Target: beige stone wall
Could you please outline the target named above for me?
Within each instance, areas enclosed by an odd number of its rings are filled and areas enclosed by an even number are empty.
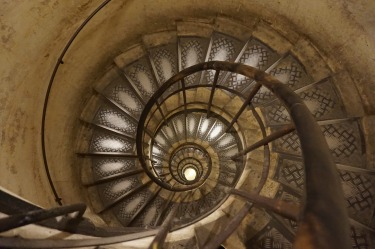
[[[92,94],[91,89],[92,85],[112,63],[112,59],[133,44],[141,42],[142,35],[163,30],[175,29],[175,20],[186,18],[201,18],[210,20],[219,15],[227,16],[250,27],[259,23],[272,28],[284,35],[293,45],[302,39],[309,39],[333,71],[347,75],[346,79],[337,83],[342,92],[347,94],[356,106],[352,111],[360,115],[375,113],[375,100],[372,96],[374,92],[375,38],[374,17],[370,9],[375,10],[375,2],[358,3],[354,1],[339,0],[335,1],[329,0],[306,1],[296,0],[282,1],[242,0],[222,1],[218,0],[204,1],[141,0],[125,1],[113,0],[103,11],[96,16],[78,37],[65,57],[65,64],[61,66],[51,93],[47,117],[47,151],[52,175],[59,193],[63,198],[64,203],[77,202],[86,198],[80,191],[78,164],[73,150],[80,125],[77,120],[85,103]],[[64,1],[12,1],[0,2],[0,77],[1,81],[0,102],[0,124],[1,130],[0,165],[1,179],[0,185],[39,205],[46,206],[55,205],[46,177],[41,154],[40,135],[41,117],[45,93],[51,73],[61,50],[74,31],[83,20],[102,1],[96,0]]]

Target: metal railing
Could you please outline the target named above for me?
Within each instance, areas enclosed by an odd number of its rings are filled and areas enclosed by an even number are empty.
[[[270,89],[287,107],[295,125],[287,126],[278,132],[265,137],[264,126],[262,130],[264,139],[244,149],[231,159],[235,160],[242,157],[251,151],[264,145],[265,158],[262,178],[255,194],[243,193],[236,190],[228,191],[232,194],[239,195],[249,201],[228,226],[226,230],[204,248],[215,248],[220,244],[235,230],[254,203],[277,212],[286,217],[301,220],[295,243],[296,248],[348,248],[349,228],[342,190],[336,175],[336,170],[326,142],[316,122],[300,98],[287,87],[275,79],[261,71],[244,65],[226,62],[208,62],[193,66],[178,73],[161,86],[146,105],[138,125],[137,141],[142,141],[146,132],[142,127],[146,122],[147,114],[155,103],[160,110],[160,97],[175,84],[181,83],[181,88],[174,92],[170,93],[170,96],[182,91],[186,105],[186,90],[202,87],[208,87],[212,89],[207,108],[207,115],[212,115],[212,101],[216,89],[221,89],[237,94],[234,90],[217,84],[218,75],[222,71],[238,73],[255,80],[257,83],[227,128],[228,132],[246,107],[252,108],[251,101],[262,85]],[[268,143],[296,129],[300,139],[304,159],[306,180],[305,201],[301,214],[297,213],[295,205],[288,205],[277,200],[260,199],[258,194],[263,186],[268,176],[269,158],[269,150]],[[16,238],[0,238],[0,245],[4,247],[43,248],[69,248],[110,244],[132,240],[157,234],[151,246],[160,247],[170,229],[173,216],[176,212],[171,212],[168,219],[164,221],[162,228],[143,232],[105,238],[72,241],[60,240],[31,240]],[[55,77],[67,51],[78,35],[86,25],[102,8],[112,0],[106,0],[82,23],[69,40],[58,58],[54,68],[47,88],[43,110],[41,132],[41,141],[44,164],[49,183],[58,204],[62,206],[62,201],[57,192],[50,175],[46,151],[45,126],[48,103],[51,90]],[[62,213],[69,213],[77,207],[64,207],[57,209],[25,213],[0,220],[0,226],[4,231],[17,226],[21,226],[42,219],[46,219]],[[216,70],[213,84],[207,85],[186,86],[184,82],[185,77],[202,70]],[[143,153],[142,143],[137,143],[138,158],[144,167],[147,165]],[[19,225],[6,226],[11,221],[19,220]],[[321,175],[324,175],[324,181],[330,183],[328,187],[321,182]],[[164,112],[160,111],[161,115],[165,118]],[[82,205],[77,209],[82,211]],[[149,173],[150,178],[155,177]]]
[[[184,81],[184,78],[197,72],[207,70],[215,70],[216,77],[220,71],[236,73],[255,80],[256,84],[243,105],[249,105],[251,101],[261,86],[265,86],[280,99],[288,110],[293,121],[294,125],[289,125],[277,132],[273,133],[235,155],[233,159],[244,156],[251,151],[289,133],[295,129],[300,139],[305,168],[306,187],[305,194],[305,203],[300,216],[299,227],[294,245],[298,248],[349,248],[349,229],[348,218],[344,198],[337,174],[336,167],[331,155],[327,144],[318,124],[300,97],[285,85],[273,77],[264,72],[252,67],[236,63],[213,61],[195,65],[178,73],[167,81],[158,89],[145,106],[142,114],[139,120],[137,132],[137,141],[143,141],[145,134],[144,125],[149,117],[149,113],[156,103],[162,104],[164,100],[159,100],[169,88]],[[216,248],[234,231],[253,205],[249,202],[230,223],[227,228],[208,244],[204,248]],[[137,152],[139,160],[146,171],[148,166],[144,158],[144,148],[142,143],[137,143]],[[212,85],[204,86],[212,88],[209,105],[211,106],[215,88],[219,87],[214,80]],[[239,114],[235,116],[230,124],[234,124],[241,113],[246,108],[241,108]],[[329,182],[329,188],[321,181],[324,174],[324,182]],[[186,86],[176,91],[186,91]],[[155,178],[150,173],[150,178]]]
[[[59,69],[60,65],[64,64],[63,60],[65,55],[74,41],[82,30],[94,16],[108,4],[112,0],[105,0],[102,4],[97,7],[83,22],[77,29],[71,37],[65,46],[57,60],[49,81],[46,92],[45,97],[43,108],[42,116],[41,129],[41,137],[42,155],[45,169],[50,187],[55,197],[55,201],[60,205],[62,205],[62,200],[58,194],[50,174],[46,150],[45,127],[47,111],[50,94],[56,75]]]
[[[207,70],[226,71],[241,74],[252,79],[271,90],[286,106],[295,126],[288,126],[280,132],[267,136],[262,140],[239,153],[233,159],[243,156],[259,146],[266,146],[272,141],[289,132],[295,128],[300,139],[304,161],[306,182],[305,197],[305,202],[299,213],[297,204],[287,203],[281,200],[272,200],[258,195],[267,177],[269,161],[265,163],[262,180],[255,193],[246,193],[236,190],[228,190],[230,194],[238,195],[248,200],[246,204],[230,222],[225,230],[207,244],[204,248],[217,248],[238,226],[249,210],[254,204],[273,211],[291,219],[298,219],[299,227],[294,244],[296,248],[349,248],[349,227],[343,195],[333,160],[319,126],[301,99],[285,85],[264,72],[248,66],[236,63],[214,61],[199,64],[186,69],[178,73],[161,86],[146,105],[139,121],[137,136],[137,141],[142,141],[145,134],[144,126],[150,110],[168,88],[181,81],[186,77],[197,72]],[[71,240],[31,240],[15,238],[0,238],[0,245],[6,247],[12,245],[13,247],[48,248],[76,247],[109,244],[136,239],[147,236],[156,235],[152,245],[158,248],[162,245],[167,233],[170,229],[173,216],[176,212],[171,212],[160,229],[99,239]],[[49,210],[36,212],[43,217],[43,219],[60,214],[64,209],[67,213],[75,211],[65,207],[57,210]],[[147,167],[145,159],[143,143],[137,142],[138,158],[143,167]],[[11,219],[24,220],[28,217],[33,217],[34,213],[27,213],[17,217],[11,217],[0,220],[0,227]],[[324,182],[329,182],[329,186],[322,184],[322,175],[324,175]],[[269,148],[263,151],[269,154]],[[4,231],[10,228],[4,225]],[[28,224],[24,222],[19,225]]]

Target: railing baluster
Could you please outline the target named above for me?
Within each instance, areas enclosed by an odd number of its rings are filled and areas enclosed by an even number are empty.
[[[157,187],[159,188],[148,198],[136,212],[132,217],[129,222],[124,226],[127,227],[131,227],[131,226],[136,219],[149,204],[157,197],[159,193],[162,189],[161,187]]]
[[[304,86],[293,91],[297,94],[301,94],[303,92],[313,88],[314,87],[325,82],[333,76],[330,75]],[[262,106],[268,106],[275,103],[280,99],[277,98],[273,98],[275,99],[272,99],[263,103],[262,102]]]
[[[163,206],[160,210],[161,210],[159,215],[157,217],[155,222],[155,226],[159,226],[161,222],[161,220],[165,214],[167,210],[167,208],[172,201],[176,193],[177,192],[171,192],[169,196],[168,197],[167,201],[165,202]]]
[[[209,102],[208,103],[207,114],[207,118],[211,117],[210,116],[211,107],[215,91],[219,76],[220,72],[220,70],[216,70],[214,77],[214,82],[213,80],[212,88],[210,94]]]
[[[207,62],[209,58],[212,47],[213,41],[213,35],[211,35],[209,44],[208,44],[204,60],[204,62]],[[201,85],[206,72],[202,71],[200,72],[199,83],[197,84]]]
[[[286,52],[288,53],[285,53],[276,61],[265,70],[263,70],[267,73],[269,73],[274,69],[286,58],[290,55],[290,52]],[[249,84],[250,85],[246,87],[241,91],[243,92],[247,92],[251,86],[252,86],[255,81],[254,81]]]
[[[179,206],[180,205],[176,203],[167,217],[164,221],[161,227],[161,228],[157,234],[149,247],[149,249],[159,249],[163,248],[163,245],[166,237],[171,228],[173,223],[173,219],[174,219],[177,213]]]
[[[226,132],[229,132],[235,122],[237,122],[237,121],[239,117],[246,108],[251,102],[254,97],[257,93],[261,87],[262,86],[260,83],[256,83],[253,88],[246,100],[245,100],[243,104],[239,110],[236,114],[231,122],[228,126],[226,130]]]
[[[281,129],[265,137],[261,140],[248,147],[242,151],[239,152],[230,158],[233,160],[237,159],[237,158],[245,155],[253,150],[258,148],[259,147],[267,144],[295,130],[295,128],[293,124],[292,124],[284,126],[282,129]]]
[[[162,117],[164,123],[168,126],[168,124],[166,120],[166,118],[164,114],[158,101],[156,100],[155,102],[157,106],[158,110]]]
[[[246,42],[239,53],[236,57],[236,60],[235,58],[234,63],[238,63],[240,60],[245,51],[246,51],[248,46],[249,46],[250,41],[253,39],[251,37],[250,39],[246,41]],[[223,76],[220,82],[222,85],[224,81],[225,83],[230,76],[231,74],[231,72],[226,72],[224,78]]]
[[[26,213],[9,216],[4,218],[0,219],[0,232],[4,232],[12,229],[35,223],[51,218],[71,213],[78,212],[77,218],[81,218],[86,209],[86,204],[72,204],[74,205],[69,205],[45,210],[43,209],[30,211]]]
[[[266,209],[292,220],[297,221],[299,217],[299,210],[300,208],[298,204],[292,202],[288,202],[278,199],[273,199],[258,195],[258,194],[245,191],[236,189],[233,189],[229,192],[232,194],[237,195],[244,198],[248,201],[253,203],[254,205],[259,206]]]
[[[171,78],[162,85],[155,96],[155,100],[159,97],[171,86],[185,77],[198,71],[207,70],[220,70],[233,72],[254,79],[256,84],[251,86],[250,96],[246,98],[240,111],[235,116],[227,131],[229,131],[242,113],[249,106],[253,112],[253,108],[251,104],[252,99],[260,89],[261,85],[266,87],[278,97],[285,105],[290,114],[301,142],[301,148],[304,157],[306,182],[305,187],[306,203],[301,221],[294,246],[302,248],[307,239],[314,248],[331,248],[335,247],[346,248],[350,245],[347,218],[344,199],[333,160],[320,128],[302,100],[284,84],[268,74],[254,68],[244,65],[227,62],[206,62],[187,68]],[[248,201],[220,235],[210,242],[208,248],[215,248],[227,238],[238,226],[253,205]],[[294,127],[285,125],[285,130],[278,131],[266,137],[263,132],[263,139],[235,156],[245,155],[249,151],[260,146],[264,145],[264,153],[269,155],[269,147],[268,143],[292,131]],[[146,120],[147,114],[154,106],[155,102],[147,103],[139,120],[141,125]],[[330,183],[330,187],[326,188],[319,180],[323,174]],[[261,189],[268,173],[268,167],[267,171],[263,170],[260,187]],[[137,136],[141,137],[143,127],[139,124]],[[140,156],[140,160],[145,170],[147,166]],[[265,157],[264,165],[269,164],[269,157]],[[137,151],[141,152],[142,146],[137,143]],[[198,129],[204,118],[201,117]],[[174,189],[167,186],[170,191]],[[149,174],[150,178],[155,177]],[[326,206],[330,208],[321,208]]]
[[[185,135],[185,140],[187,140],[187,100],[186,95],[185,82],[185,78],[182,78],[181,81],[182,89],[184,108],[185,123],[185,127],[184,131]]]
[[[224,230],[214,237],[214,239],[208,242],[203,248],[204,249],[209,249],[218,248],[219,245],[227,238],[228,238],[239,225],[245,216],[246,216],[253,205],[251,203],[247,202],[246,202],[244,207],[237,213],[235,217],[234,216]]]

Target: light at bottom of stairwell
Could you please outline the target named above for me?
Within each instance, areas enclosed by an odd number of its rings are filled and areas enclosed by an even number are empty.
[[[186,179],[186,180],[191,181],[195,180],[197,175],[197,171],[193,168],[191,167],[189,167],[185,169],[184,172],[183,172]]]

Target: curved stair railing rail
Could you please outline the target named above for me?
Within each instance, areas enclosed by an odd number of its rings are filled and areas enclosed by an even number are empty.
[[[184,91],[189,88],[184,85],[184,78],[196,72],[207,70],[216,70],[213,84],[209,86],[204,85],[212,89],[206,115],[210,114],[212,101],[216,89],[223,89],[223,86],[216,84],[220,72],[234,72],[253,79],[257,82],[227,129],[228,132],[246,107],[251,106],[251,101],[262,85],[271,90],[287,107],[294,124],[286,127],[280,131],[265,137],[257,143],[245,148],[231,159],[237,160],[258,147],[265,146],[265,160],[262,178],[256,193],[247,193],[233,189],[227,191],[231,194],[245,198],[248,202],[231,221],[225,230],[207,244],[204,248],[216,248],[237,228],[252,206],[255,204],[292,219],[299,217],[299,228],[294,244],[295,248],[349,248],[349,227],[345,204],[340,184],[337,177],[337,172],[326,142],[318,125],[302,100],[288,87],[264,72],[248,66],[229,62],[206,62],[187,68],[174,76],[161,86],[146,105],[138,124],[137,141],[142,141],[142,137],[145,131],[142,126],[146,120],[147,114],[155,103],[159,105],[159,99],[165,91],[175,84],[181,83],[182,87],[176,91]],[[258,195],[267,178],[269,163],[269,152],[268,143],[296,129],[300,139],[305,168],[305,196],[304,205],[299,213],[296,204],[265,198]],[[4,247],[21,248],[70,248],[111,244],[157,235],[151,246],[161,248],[166,234],[170,229],[171,224],[165,221],[160,228],[118,236],[97,239],[75,240],[52,240],[48,239],[32,240],[17,238],[0,238],[0,245]],[[80,32],[97,13],[112,0],[105,0],[82,23],[69,40],[58,58],[49,81],[46,93],[42,116],[41,139],[43,157],[46,174],[57,203],[62,206],[62,202],[55,188],[49,172],[45,146],[45,123],[50,92],[56,75],[66,53]],[[142,143],[137,142],[138,157],[143,166],[146,167],[145,157],[142,156],[143,149]],[[34,221],[29,219],[30,213],[25,213],[17,226],[21,226]],[[17,219],[11,216],[0,220],[0,226],[4,231],[12,228],[4,226],[6,219]],[[45,215],[51,211],[47,209],[45,213],[39,210],[41,217],[50,217]],[[68,213],[72,210],[64,206],[58,213],[62,210]],[[230,88],[224,90],[237,94]],[[172,216],[169,221],[173,220]]]
[[[55,201],[60,205],[62,205],[62,200],[59,196],[55,187],[52,179],[50,174],[48,162],[47,158],[46,149],[45,127],[46,117],[48,104],[51,90],[57,73],[59,69],[60,65],[64,64],[63,60],[65,55],[74,41],[78,35],[91,19],[101,10],[112,0],[106,0],[96,8],[82,23],[77,29],[71,37],[65,46],[57,60],[54,68],[51,75],[47,88],[43,107],[41,127],[41,139],[42,153],[44,165],[48,180],[50,186],[55,198]]]
[[[178,73],[163,84],[155,93],[146,105],[139,120],[137,134],[137,141],[142,141],[145,134],[144,127],[148,114],[155,103],[159,103],[161,96],[172,86],[184,81],[185,77],[203,70],[216,70],[211,93],[209,107],[212,100],[217,81],[217,75],[222,71],[236,73],[255,80],[256,84],[244,103],[248,105],[262,85],[266,87],[282,101],[288,110],[295,126],[288,126],[280,132],[272,134],[234,156],[233,160],[245,155],[259,146],[266,144],[288,133],[295,128],[300,140],[305,168],[305,195],[304,204],[301,211],[299,227],[294,244],[296,248],[349,248],[350,243],[348,218],[343,194],[335,166],[326,141],[319,126],[301,98],[284,84],[268,74],[255,68],[238,63],[211,61],[192,66]],[[236,229],[251,207],[248,203],[231,222],[226,229],[203,248],[216,248]],[[147,165],[145,159],[143,143],[137,142],[137,152],[140,161],[147,173]],[[150,177],[155,178],[150,173]]]
[[[244,103],[250,106],[252,98],[260,88],[260,86],[265,86],[281,100],[287,108],[295,126],[288,126],[282,130],[265,137],[255,144],[245,148],[233,157],[232,160],[237,160],[256,148],[265,145],[294,129],[297,131],[301,144],[305,168],[305,189],[304,206],[300,208],[294,203],[287,203],[281,200],[263,197],[258,194],[266,179],[268,170],[263,172],[263,178],[258,187],[258,193],[251,193],[233,189],[228,189],[229,193],[247,200],[246,204],[230,222],[227,227],[207,244],[203,248],[217,248],[239,225],[252,206],[257,205],[291,219],[298,219],[299,226],[294,244],[294,248],[349,248],[349,226],[343,194],[334,163],[326,142],[316,121],[302,100],[284,84],[267,74],[255,68],[237,63],[213,61],[195,65],[179,72],[163,84],[154,94],[146,105],[139,120],[136,140],[138,158],[147,173],[148,167],[144,153],[143,137],[147,132],[144,127],[149,113],[152,108],[169,88],[184,81],[185,77],[197,72],[209,70],[215,70],[217,76],[219,72],[233,72],[255,80],[255,86]],[[118,243],[154,235],[157,235],[149,248],[162,248],[166,235],[170,230],[176,210],[172,210],[163,224],[155,229],[118,236],[96,239],[66,240],[6,238],[0,238],[0,245],[4,247],[27,248],[70,248]],[[208,111],[209,112],[216,88],[221,88],[217,84],[217,77],[214,77],[214,81],[211,87],[211,93]],[[3,224],[12,217],[0,219],[0,229]],[[23,220],[31,213],[25,213],[23,219],[19,215],[18,219]],[[62,208],[67,213],[71,213],[71,209]],[[79,206],[80,213],[85,207]],[[41,216],[45,219],[51,216]],[[4,231],[10,229],[4,226]],[[38,212],[43,215],[43,210]],[[52,210],[44,210],[48,213]],[[150,178],[156,177],[151,174]]]

